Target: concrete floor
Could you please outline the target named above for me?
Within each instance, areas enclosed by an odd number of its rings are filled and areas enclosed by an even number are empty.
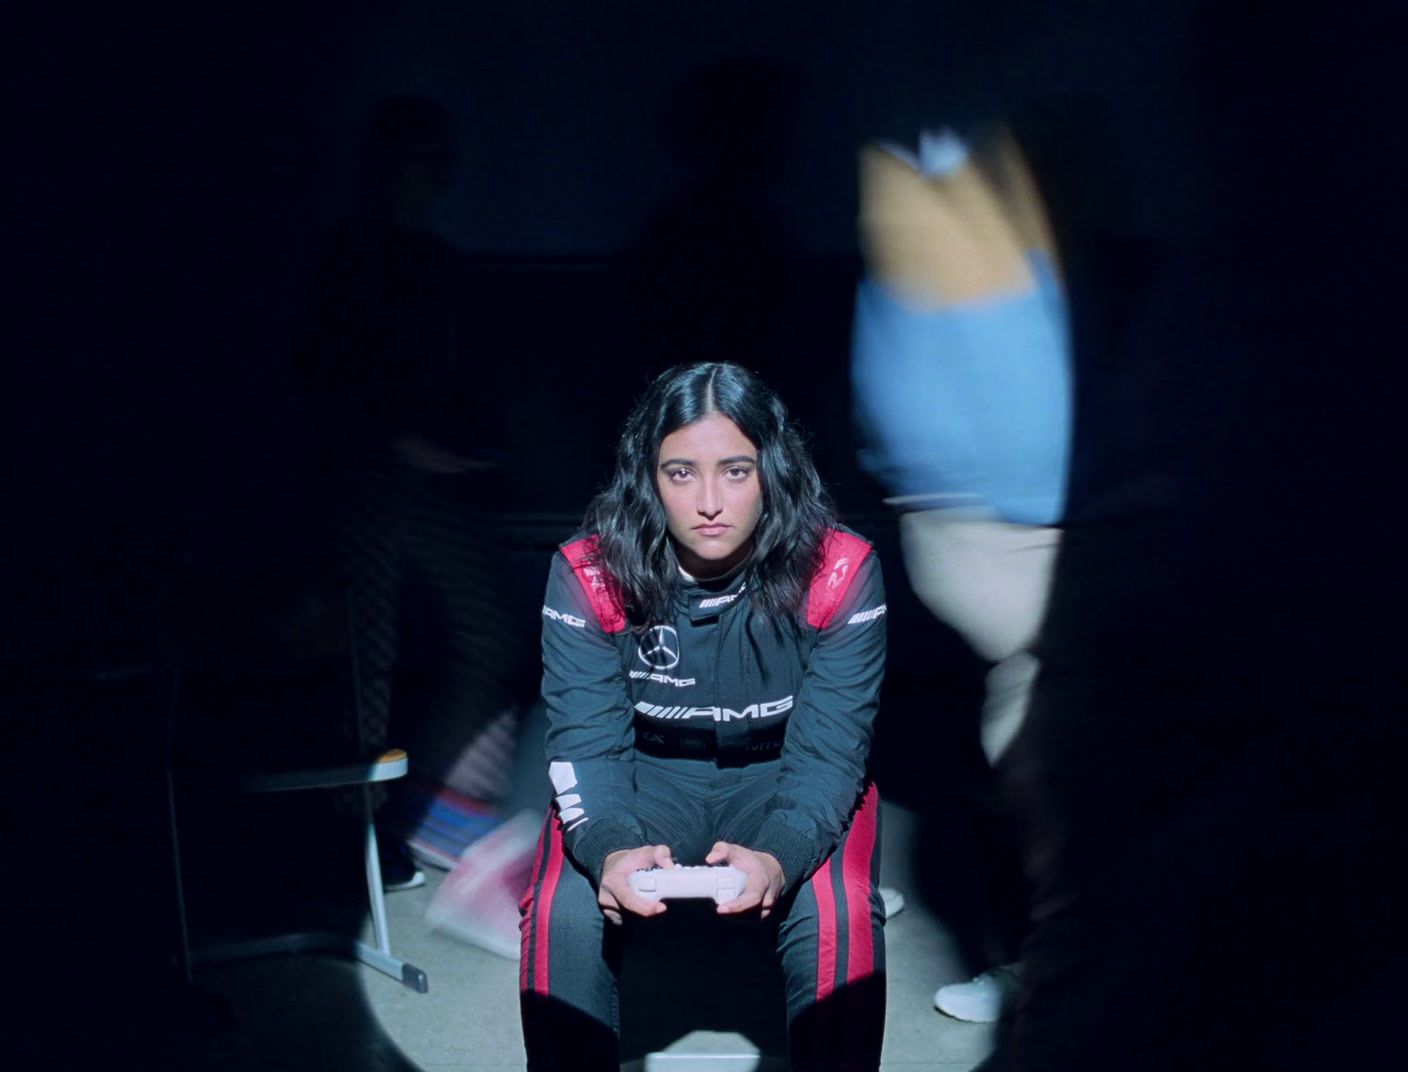
[[[227,1068],[377,1070],[440,1072],[491,1072],[525,1067],[517,1007],[517,965],[430,928],[423,915],[443,873],[430,871],[428,886],[388,896],[394,952],[428,972],[431,991],[421,995],[370,969],[315,955],[275,957],[197,969],[197,988],[181,998],[161,1042],[160,1066],[213,1072]],[[968,977],[950,935],[910,888],[908,869],[914,817],[887,804],[883,883],[906,892],[907,906],[887,924],[888,1004],[883,1069],[958,1072],[979,1067],[996,1046],[998,1027],[959,1023],[934,1011],[931,997],[936,986]],[[695,1033],[645,1055],[623,1051],[630,1072],[705,1072],[785,1069],[783,1055],[765,1039],[762,1049],[740,1034]]]

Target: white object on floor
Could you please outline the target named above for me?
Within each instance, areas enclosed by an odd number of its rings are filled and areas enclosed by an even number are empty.
[[[902,911],[906,903],[904,896],[900,891],[889,887],[880,887],[879,891],[884,907],[884,916],[887,921]]]
[[[518,902],[529,881],[541,820],[536,812],[522,811],[470,846],[432,897],[425,916],[432,927],[514,961],[520,957]]]
[[[697,1030],[690,1033],[664,1049],[646,1055],[644,1063],[644,1072],[754,1072],[760,1068],[761,1056],[757,1047],[742,1035],[732,1032]]]
[[[398,892],[418,888],[426,885],[427,881],[425,874],[418,868],[414,868],[407,877],[393,881],[383,881],[383,888],[385,892]]]
[[[1009,1008],[1019,992],[1018,965],[1003,965],[991,969],[966,982],[947,985],[937,990],[933,999],[936,1009],[958,1020],[975,1023],[994,1023],[1000,1020],[1005,1009]]]

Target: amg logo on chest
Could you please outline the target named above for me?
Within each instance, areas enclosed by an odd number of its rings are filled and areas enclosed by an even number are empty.
[[[677,687],[693,687],[696,683],[696,678],[677,678],[666,674],[632,670],[628,675],[635,680],[648,680]]]
[[[794,696],[790,695],[777,700],[755,703],[738,710],[721,706],[699,706],[695,707],[655,705],[642,701],[635,704],[635,711],[649,718],[670,721],[701,719],[719,722],[753,719],[757,720],[775,717],[792,709]]]

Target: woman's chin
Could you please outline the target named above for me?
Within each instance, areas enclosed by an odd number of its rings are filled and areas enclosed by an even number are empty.
[[[697,579],[706,580],[719,577],[731,571],[746,559],[749,548],[740,546],[722,547],[716,544],[705,543],[701,545],[682,547],[677,547],[680,564],[684,571]]]

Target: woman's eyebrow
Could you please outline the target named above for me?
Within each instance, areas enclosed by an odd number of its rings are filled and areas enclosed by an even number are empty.
[[[721,466],[727,466],[742,463],[757,464],[756,458],[751,455],[735,455],[720,460],[716,465]],[[693,459],[679,458],[663,459],[659,464],[659,468],[674,466],[698,467]]]

